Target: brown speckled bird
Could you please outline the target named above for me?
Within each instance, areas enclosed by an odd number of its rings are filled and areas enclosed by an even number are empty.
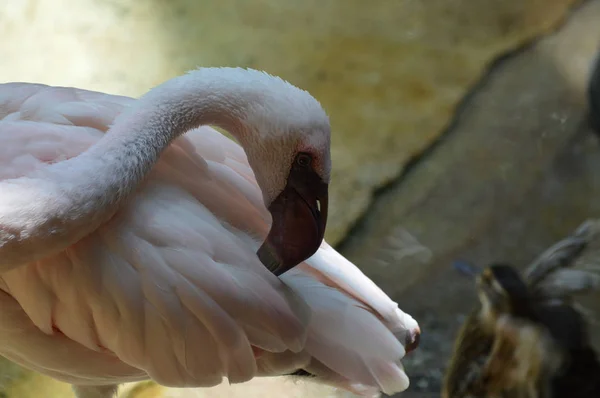
[[[587,221],[570,236],[548,249],[521,274],[510,265],[496,264],[490,266],[477,275],[477,289],[481,305],[469,315],[458,335],[453,355],[446,373],[442,394],[443,398],[584,398],[600,397],[600,364],[589,340],[586,320],[573,304],[573,295],[600,288],[600,278],[592,272],[570,268],[589,242],[600,232],[600,222]]]

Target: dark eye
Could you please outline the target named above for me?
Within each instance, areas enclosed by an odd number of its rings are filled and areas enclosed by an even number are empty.
[[[308,167],[310,166],[312,161],[312,156],[309,154],[305,153],[301,153],[297,156],[296,161],[296,162],[299,166],[304,167]]]

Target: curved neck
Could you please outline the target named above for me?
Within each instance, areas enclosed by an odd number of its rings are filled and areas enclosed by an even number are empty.
[[[161,153],[175,138],[192,129],[207,124],[216,125],[230,132],[243,146],[247,130],[242,121],[249,102],[254,97],[251,92],[238,93],[239,85],[198,76],[202,72],[198,71],[173,79],[154,89],[137,101],[132,107],[116,118],[113,126],[99,142],[77,157],[51,165],[38,175],[0,182],[0,272],[41,259],[65,249],[92,232],[112,217],[119,209],[122,204],[136,189],[157,161]]]

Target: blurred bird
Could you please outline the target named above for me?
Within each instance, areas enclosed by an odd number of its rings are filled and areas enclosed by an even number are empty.
[[[580,312],[575,309],[573,299],[576,294],[592,291],[600,287],[600,278],[591,271],[571,269],[575,260],[600,230],[600,223],[589,221],[581,226],[570,236],[551,247],[529,266],[522,275],[512,266],[501,264],[492,265],[477,274],[477,291],[481,305],[469,315],[457,337],[453,354],[445,376],[442,394],[443,398],[584,398],[600,397],[600,363],[591,345],[588,334],[586,320]],[[462,262],[459,269],[466,268]]]

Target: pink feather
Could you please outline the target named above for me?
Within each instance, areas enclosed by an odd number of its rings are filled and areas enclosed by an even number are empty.
[[[242,147],[210,127],[200,127],[177,139],[162,155],[158,163],[130,201],[111,220],[68,249],[50,257],[0,274],[0,354],[26,367],[70,383],[86,385],[114,384],[151,378],[166,386],[185,387],[214,386],[227,377],[231,383],[244,382],[256,376],[280,375],[301,368],[314,372],[319,380],[365,394],[381,390],[389,394],[407,389],[408,380],[401,367],[406,337],[419,326],[355,266],[324,242],[314,257],[277,279],[264,268],[255,255],[260,240],[268,233],[270,217]],[[113,121],[134,99],[76,89],[16,83],[0,85],[0,181],[19,177],[80,154],[102,137]]]

